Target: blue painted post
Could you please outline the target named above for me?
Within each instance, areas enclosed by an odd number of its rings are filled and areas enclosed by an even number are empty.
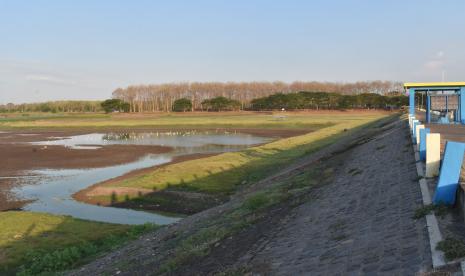
[[[421,123],[417,120],[416,120],[413,122],[412,135],[414,142],[413,142],[415,145],[416,141],[416,126],[420,124]]]
[[[458,112],[459,114],[461,124],[465,124],[465,87],[461,87],[460,91],[459,92],[459,107],[460,111]]]
[[[431,132],[429,128],[423,128],[425,129],[420,129],[420,137],[419,152],[420,160],[426,161],[426,135]]]
[[[435,204],[442,204],[453,205],[455,202],[455,197],[459,179],[461,171],[462,164],[465,151],[465,143],[453,142],[448,141],[445,148],[445,152],[441,168],[440,173],[438,184],[434,195],[433,202]]]
[[[427,124],[430,123],[431,119],[430,108],[431,110],[431,100],[429,95],[427,93],[426,100],[426,122]]]
[[[413,88],[409,88],[409,114],[413,116],[415,116],[415,90]]]

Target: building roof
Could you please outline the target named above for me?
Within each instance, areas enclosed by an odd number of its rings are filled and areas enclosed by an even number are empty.
[[[413,88],[432,87],[458,87],[465,86],[465,82],[431,82],[417,83],[407,82],[409,83],[404,83],[404,88]]]

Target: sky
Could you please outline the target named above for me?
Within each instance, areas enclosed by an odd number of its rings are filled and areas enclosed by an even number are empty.
[[[347,82],[371,80],[417,81],[450,81],[465,81],[465,0],[287,0],[278,1],[268,0],[184,0],[147,1],[139,0],[54,0],[0,0],[0,104],[70,99],[107,99],[116,88],[130,85],[187,81],[328,81]]]

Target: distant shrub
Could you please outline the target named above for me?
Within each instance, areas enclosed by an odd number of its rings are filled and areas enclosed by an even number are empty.
[[[182,112],[191,111],[192,109],[192,101],[189,99],[185,98],[181,98],[174,101],[172,110],[176,112]]]
[[[117,112],[129,112],[130,107],[129,103],[127,103],[119,99],[110,99],[103,101],[101,104],[102,109],[107,113],[119,111]]]
[[[202,108],[207,110],[208,111],[227,111],[238,110],[241,108],[241,104],[238,100],[229,99],[225,97],[215,97],[215,98],[204,100],[202,103]]]

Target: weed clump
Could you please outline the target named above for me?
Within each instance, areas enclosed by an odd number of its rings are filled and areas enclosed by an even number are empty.
[[[443,251],[447,260],[451,260],[463,257],[465,256],[465,244],[463,240],[461,240],[454,238],[449,237],[444,240],[438,243],[437,248],[439,250]]]
[[[347,172],[353,176],[355,176],[362,173],[363,171],[357,168],[353,168],[351,169]]]
[[[256,194],[248,198],[244,203],[244,208],[248,210],[253,211],[266,207],[270,202],[270,199],[266,194],[262,193],[258,193],[260,194]]]
[[[380,150],[385,148],[387,146],[385,145],[379,145],[381,146],[377,146],[376,149],[376,150]]]
[[[413,217],[415,219],[419,219],[434,212],[434,214],[442,218],[446,215],[449,210],[448,206],[443,204],[433,205],[434,204],[430,204],[421,207],[415,210],[415,213]]]

